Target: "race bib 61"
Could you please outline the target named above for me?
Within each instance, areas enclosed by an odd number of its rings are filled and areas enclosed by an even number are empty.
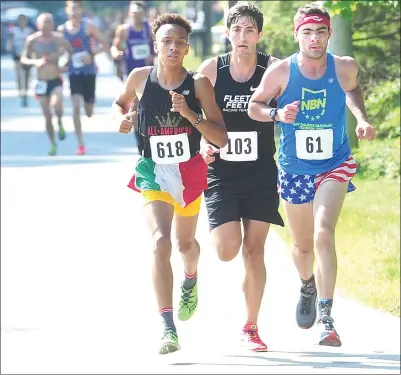
[[[333,154],[333,129],[324,129],[320,130],[295,130],[296,142],[296,154],[299,159],[310,160],[320,160],[332,158]]]

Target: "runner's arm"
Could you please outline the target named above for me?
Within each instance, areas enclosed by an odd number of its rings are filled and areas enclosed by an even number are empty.
[[[111,54],[114,60],[115,59],[122,55],[123,50],[122,46],[125,41],[125,38],[123,38],[122,25],[119,25],[116,29],[115,34],[110,51]]]
[[[9,52],[13,52],[14,50],[14,35],[11,31],[11,34],[10,32],[8,36],[7,51]]]
[[[340,61],[341,69],[346,75],[345,85],[342,86],[346,94],[346,103],[348,107],[352,113],[355,117],[358,123],[369,123],[369,119],[366,110],[362,91],[357,78],[358,72],[358,67],[357,63],[353,58],[349,57],[343,57]]]
[[[280,93],[282,84],[284,67],[283,62],[273,62],[266,70],[259,85],[251,97],[248,108],[248,116],[254,120],[262,122],[271,121],[269,114],[272,108],[268,104],[272,99],[277,97]]]
[[[112,110],[114,118],[118,123],[127,112],[132,112],[131,109],[135,110],[134,106],[138,104],[138,99],[136,93],[136,91],[142,81],[146,79],[149,74],[149,67],[143,67],[141,68],[136,68],[132,70],[124,84],[121,94],[116,98],[112,105]]]
[[[227,130],[220,110],[216,103],[214,89],[208,78],[202,75],[198,74],[195,78],[195,92],[206,118],[201,120],[199,124],[196,127],[207,140],[219,147],[224,147],[228,141]],[[188,119],[193,125],[197,120],[198,116],[194,111]]]
[[[214,58],[210,58],[203,61],[197,70],[198,73],[202,74],[208,78],[212,85],[213,86],[215,85],[217,73],[217,59],[215,56]],[[210,143],[202,134],[201,143],[205,143],[208,144]]]
[[[72,52],[72,48],[69,42],[65,39],[64,35],[60,33],[58,40],[59,46],[60,47],[59,52],[59,57],[67,55],[65,58],[66,63],[65,64],[64,66],[66,67],[70,61],[71,60]]]
[[[21,64],[28,65],[36,65],[36,63],[41,59],[32,59],[31,57],[33,53],[33,43],[34,39],[31,35],[26,39],[25,43],[21,56],[20,60]]]
[[[88,23],[88,29],[89,35],[95,39],[100,45],[97,49],[92,52],[94,56],[100,53],[105,52],[106,52],[108,48],[108,44],[106,36],[102,33],[96,25]]]

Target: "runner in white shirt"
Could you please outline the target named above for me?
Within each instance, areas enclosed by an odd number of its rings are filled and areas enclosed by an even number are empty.
[[[12,57],[15,63],[15,66],[17,79],[19,95],[21,98],[21,103],[23,107],[28,107],[27,95],[27,91],[29,87],[30,70],[30,66],[25,65],[21,64],[20,59],[22,51],[24,47],[25,42],[28,36],[32,34],[35,30],[28,26],[28,18],[22,14],[18,16],[16,26],[12,29],[10,33],[9,46],[9,50],[12,54]]]

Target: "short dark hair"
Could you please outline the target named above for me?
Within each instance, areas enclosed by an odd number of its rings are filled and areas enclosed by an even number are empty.
[[[298,20],[302,17],[306,15],[313,14],[318,14],[327,17],[330,21],[330,16],[328,12],[323,6],[318,3],[314,2],[316,3],[307,3],[302,7],[298,9],[293,21],[295,25],[296,24]]]
[[[144,12],[146,10],[146,6],[144,2],[145,1],[133,0],[132,1],[131,0],[129,4],[130,8],[133,4],[135,4],[140,7],[141,7]]]
[[[251,3],[243,3],[239,2],[229,9],[227,20],[227,28],[230,29],[231,25],[237,23],[239,18],[245,16],[252,18],[255,22],[259,33],[262,31],[263,27],[264,18],[262,13],[255,4]]]
[[[178,14],[174,13],[167,13],[157,16],[157,18],[153,21],[152,26],[152,33],[154,40],[156,34],[160,27],[166,24],[178,25],[182,27],[186,30],[189,36],[192,32],[192,28],[188,20],[182,16]]]

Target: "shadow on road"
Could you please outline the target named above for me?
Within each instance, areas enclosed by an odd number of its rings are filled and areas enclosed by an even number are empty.
[[[181,362],[171,363],[170,365],[190,366],[194,365],[227,366],[248,366],[252,367],[269,366],[281,366],[310,367],[320,369],[340,368],[345,369],[376,370],[378,374],[382,370],[392,370],[399,371],[400,367],[400,356],[387,354],[355,354],[353,355],[344,353],[324,352],[293,352],[295,359],[279,358],[273,355],[276,352],[269,352],[264,355],[224,355],[225,358],[230,358],[230,361],[217,363],[197,362]],[[320,360],[318,361],[308,360],[308,358],[327,358],[323,362]],[[255,363],[255,359],[260,360],[260,363]],[[249,358],[253,360],[252,363],[248,362]],[[264,361],[275,362],[268,364]]]

